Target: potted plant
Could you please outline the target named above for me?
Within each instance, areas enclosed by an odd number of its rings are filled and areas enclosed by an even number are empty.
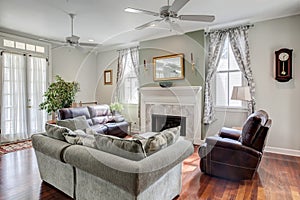
[[[38,107],[42,110],[46,110],[47,114],[56,113],[58,109],[69,107],[73,104],[71,103],[74,102],[76,93],[79,91],[79,83],[77,82],[66,82],[58,75],[55,76],[56,82],[51,83],[44,95],[45,100]]]
[[[123,105],[118,102],[115,102],[110,104],[110,109],[113,115],[119,115],[124,108]]]

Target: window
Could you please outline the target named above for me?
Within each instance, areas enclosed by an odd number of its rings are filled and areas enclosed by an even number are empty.
[[[242,86],[242,73],[240,70],[233,53],[232,50],[228,36],[225,41],[225,43],[221,58],[219,64],[217,68],[216,77],[216,96],[215,94],[216,100],[216,106],[223,107],[242,107],[242,102],[237,100],[231,100],[231,97],[233,86]]]
[[[3,46],[6,47],[15,48],[21,50],[26,50],[32,52],[40,53],[41,54],[45,54],[46,52],[46,51],[45,47],[31,44],[22,42],[15,41],[13,40],[3,39]]]
[[[134,66],[132,62],[130,53],[128,52],[123,58],[123,63],[125,63],[124,70],[125,68],[124,72],[123,81],[121,87],[121,102],[127,104],[138,104],[139,95],[138,90],[139,85],[138,83],[138,79],[135,71]]]
[[[20,49],[25,50],[25,43],[20,42],[16,42],[16,48]]]
[[[33,51],[35,51],[35,45],[27,44],[26,45],[26,50]]]
[[[43,53],[45,53],[45,48],[40,46],[36,46],[36,52]]]
[[[15,42],[11,40],[4,39],[3,42],[3,44],[4,46],[14,48],[14,44]]]

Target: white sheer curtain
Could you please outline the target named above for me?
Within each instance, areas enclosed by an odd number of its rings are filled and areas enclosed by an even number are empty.
[[[4,51],[2,59],[2,94],[1,117],[1,142],[19,140],[25,139],[29,137],[27,130],[27,124],[26,101],[26,56],[19,54],[5,53]]]
[[[39,108],[39,104],[43,101],[43,95],[45,92],[47,88],[47,62],[45,58],[34,57],[30,56],[28,59],[27,70],[27,77],[28,83],[27,82],[28,105],[28,123],[29,121],[28,127],[28,131],[30,135],[33,133],[43,132],[44,130],[44,125],[46,122],[47,118],[47,114],[44,110],[40,110]]]

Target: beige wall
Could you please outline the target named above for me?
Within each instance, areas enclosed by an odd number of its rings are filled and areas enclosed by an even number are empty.
[[[78,49],[70,47],[59,47],[61,48],[56,48],[52,50],[52,76],[59,75],[66,81],[75,81],[79,82],[80,86],[80,92],[76,96],[76,101],[79,102],[79,101],[86,102],[95,101],[96,81],[97,76],[96,71],[96,54],[87,51],[82,49]]]
[[[273,147],[283,148],[296,150],[300,150],[300,136],[299,132],[300,128],[300,62],[300,15],[290,17],[272,20],[258,23],[251,29],[249,34],[250,40],[251,67],[252,67],[256,85],[256,89],[257,109],[265,109],[270,115],[273,121],[273,123],[269,135],[267,145]],[[286,48],[293,49],[293,79],[288,82],[277,82],[274,78],[274,73],[275,65],[274,61],[275,51],[281,48]]]
[[[112,51],[107,51],[98,53],[97,60],[97,81],[96,98],[99,103],[108,104],[109,104],[115,100],[112,99],[116,86],[117,65],[118,56],[118,52],[115,50],[110,50]],[[113,84],[111,85],[104,85],[104,70],[108,70],[110,69],[114,70],[113,71]]]
[[[141,80],[142,86],[158,86],[158,82],[153,82],[153,66],[152,62],[153,57],[162,56],[171,54],[184,53],[185,80],[172,80],[174,86],[189,85],[197,86],[203,84],[204,71],[204,56],[205,52],[204,45],[204,31],[197,31],[182,35],[168,37],[152,40],[140,42],[140,61],[142,72]],[[192,70],[191,61],[191,53],[193,53],[194,60],[195,64],[195,71]],[[148,71],[144,71],[142,63],[146,60],[148,68]]]

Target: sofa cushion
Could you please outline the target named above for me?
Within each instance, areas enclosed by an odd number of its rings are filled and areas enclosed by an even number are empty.
[[[100,116],[104,116],[111,115],[111,113],[109,105],[105,104],[101,104],[103,105],[87,106],[87,107],[89,111],[91,118],[97,117]]]
[[[65,138],[63,134],[66,133],[72,132],[71,131],[71,130],[65,127],[57,126],[59,125],[50,124],[46,123],[45,126],[45,128],[46,132],[44,133],[43,134],[52,138],[60,140],[65,141]]]
[[[84,115],[87,118],[85,119],[90,119],[91,117],[89,111],[87,107],[78,107],[74,108],[63,108],[59,110],[59,119],[62,120],[66,119],[73,118]]]
[[[57,121],[57,125],[64,127],[66,127],[73,131],[78,129],[83,130],[84,130],[90,127],[87,121],[86,122],[86,118],[83,114],[82,116],[79,116],[74,118],[62,120],[59,120]]]
[[[146,155],[143,147],[141,141],[133,139],[129,140],[130,139],[124,139],[108,135],[104,135],[100,134],[99,135],[95,135],[96,145],[96,147],[100,150],[105,151],[105,152],[120,156],[128,159],[137,161],[142,159],[146,157]]]
[[[102,124],[104,124],[108,122],[109,121],[109,117],[107,116],[102,116],[98,117],[93,117],[92,120],[93,125]]]
[[[107,134],[108,132],[108,127],[106,125],[100,124],[96,124],[98,125],[91,125],[93,126],[89,127],[99,134]],[[88,128],[86,131],[87,133]]]

